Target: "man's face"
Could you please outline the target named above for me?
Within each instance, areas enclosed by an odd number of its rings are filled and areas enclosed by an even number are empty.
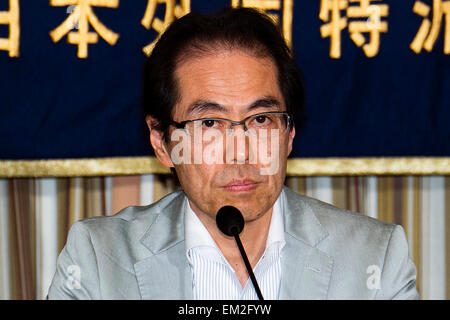
[[[285,103],[277,81],[277,70],[275,64],[269,58],[259,58],[239,50],[227,51],[223,50],[210,55],[189,59],[181,63],[176,70],[175,75],[179,86],[180,101],[174,108],[172,119],[177,122],[202,118],[224,118],[239,122],[247,117],[258,113],[276,111],[286,111]],[[234,147],[225,151],[227,141],[223,140],[224,157],[232,160],[245,159],[241,164],[226,162],[209,164],[204,161],[196,164],[183,163],[174,165],[181,185],[188,197],[192,208],[202,219],[209,218],[214,219],[218,209],[225,205],[233,205],[239,209],[247,222],[256,219],[270,211],[281,190],[285,177],[287,157],[292,148],[292,141],[296,131],[287,129],[279,132],[278,138],[270,140],[267,149],[269,154],[273,143],[278,144],[279,154],[271,155],[279,164],[274,172],[263,174],[261,169],[268,166],[262,163],[260,158],[255,162],[250,163],[248,154],[256,153],[255,143],[244,137],[246,144],[238,144],[236,137]],[[171,153],[179,142],[171,141],[166,146],[165,155],[157,155],[163,163],[170,165],[174,163]],[[205,147],[196,150],[192,143],[190,151],[201,152]],[[243,133],[242,126],[235,126],[235,131]],[[171,134],[176,129],[171,127]]]

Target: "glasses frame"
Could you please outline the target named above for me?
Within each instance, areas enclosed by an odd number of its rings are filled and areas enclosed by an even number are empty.
[[[179,129],[185,129],[185,126],[189,123],[197,121],[218,120],[220,120],[225,121],[230,123],[230,128],[226,129],[228,130],[233,129],[234,126],[239,125],[243,125],[245,131],[249,130],[248,129],[245,123],[251,118],[271,114],[278,114],[285,115],[287,118],[287,124],[286,129],[290,127],[291,127],[292,122],[291,117],[287,112],[283,112],[273,111],[271,112],[267,112],[259,113],[251,115],[240,121],[234,121],[229,119],[216,117],[201,118],[197,119],[182,121],[183,122],[178,122],[171,120],[170,119],[170,124],[174,126]]]

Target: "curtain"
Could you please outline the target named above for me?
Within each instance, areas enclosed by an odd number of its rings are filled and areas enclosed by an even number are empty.
[[[138,176],[0,179],[0,299],[44,299],[55,271],[57,256],[65,244],[69,228],[76,221],[86,218],[103,215],[112,215],[128,205],[148,205],[180,187],[172,175],[149,175]],[[386,221],[402,225],[406,232],[410,249],[410,254],[416,265],[418,272],[418,288],[422,299],[450,299],[450,177],[440,176],[375,176],[297,177],[286,177],[286,185],[301,194],[313,197],[346,209]]]

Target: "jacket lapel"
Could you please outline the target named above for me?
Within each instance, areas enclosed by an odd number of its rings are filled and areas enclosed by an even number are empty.
[[[190,270],[185,253],[184,228],[184,202],[185,198],[184,193],[180,192],[166,207],[161,208],[159,214],[139,242],[149,250],[149,255],[134,264],[135,271],[142,299],[162,299],[166,300],[177,299],[192,299],[192,291]]]
[[[333,258],[317,248],[318,244],[328,236],[327,232],[320,223],[310,206],[297,194],[289,189],[284,188],[282,193],[284,209],[285,229],[285,236],[286,244],[282,253],[282,276],[280,292],[280,299],[326,299],[333,266]]]
[[[280,299],[326,299],[333,266],[333,258],[316,247],[329,235],[319,222],[310,206],[296,193],[285,187],[282,193],[286,244],[282,252],[282,276],[280,292]],[[191,273],[185,254],[184,227],[184,193],[180,192],[167,206],[160,208],[158,215],[139,242],[148,249],[148,255],[134,264],[135,271],[142,299],[193,299]]]

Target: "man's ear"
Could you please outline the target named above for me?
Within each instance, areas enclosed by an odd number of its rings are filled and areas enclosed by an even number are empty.
[[[167,167],[174,167],[164,138],[163,132],[155,128],[158,121],[148,114],[145,119],[150,132],[150,142],[154,150],[156,156],[160,163]]]
[[[288,156],[291,152],[293,147],[293,142],[295,135],[295,127],[293,124],[291,131],[290,129],[288,140],[289,138],[288,143]]]

